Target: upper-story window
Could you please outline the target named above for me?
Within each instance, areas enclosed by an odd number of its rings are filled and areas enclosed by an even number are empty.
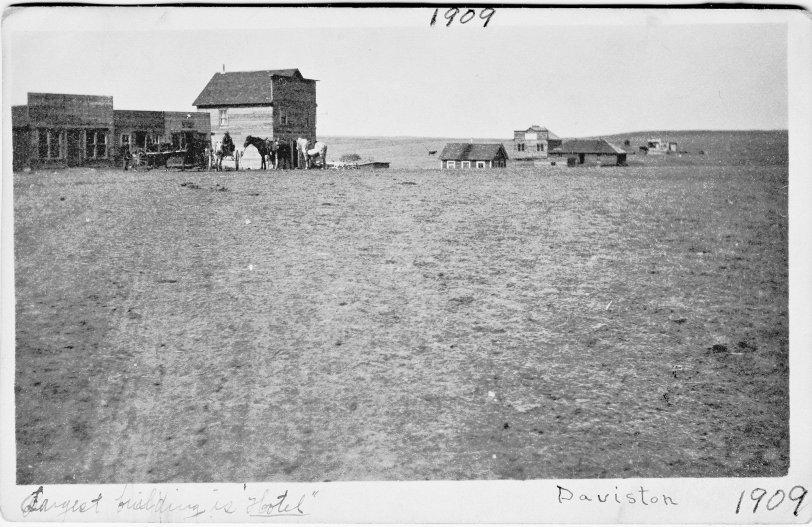
[[[285,110],[280,110],[280,124],[284,125],[288,125],[289,123],[288,112]]]
[[[228,118],[227,109],[220,109],[219,112],[219,126],[223,127],[228,125]]]

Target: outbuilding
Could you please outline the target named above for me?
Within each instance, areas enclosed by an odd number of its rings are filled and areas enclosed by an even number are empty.
[[[440,155],[441,165],[441,169],[490,168],[503,168],[507,166],[508,155],[503,145],[496,143],[492,144],[484,143],[447,143],[442,151]]]
[[[572,157],[576,160],[578,164],[585,164],[587,157],[594,157],[615,156],[617,165],[626,165],[627,153],[628,152],[604,139],[574,139],[572,140],[564,141],[561,147],[557,148],[552,151],[552,155]]]

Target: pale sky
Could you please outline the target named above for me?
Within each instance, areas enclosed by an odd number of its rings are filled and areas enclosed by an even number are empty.
[[[4,108],[25,103],[27,91],[113,95],[115,109],[194,111],[191,104],[215,72],[271,69],[298,68],[306,78],[317,78],[318,135],[360,135],[458,137],[512,137],[512,131],[539,123],[561,136],[583,136],[645,130],[726,129],[784,129],[788,123],[787,28],[778,19],[748,11],[740,20],[732,10],[725,13],[655,11],[498,9],[486,29],[476,19],[463,26],[429,27],[432,9],[304,9],[28,8],[25,13],[7,13],[3,25]]]

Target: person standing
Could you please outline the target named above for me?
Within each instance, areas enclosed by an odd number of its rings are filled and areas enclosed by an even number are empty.
[[[120,148],[120,156],[122,160],[122,167],[124,171],[127,171],[130,165],[132,159],[132,155],[130,152],[129,145],[122,145]]]
[[[222,145],[223,155],[234,156],[235,146],[231,137],[228,131],[226,131],[223,138]]]

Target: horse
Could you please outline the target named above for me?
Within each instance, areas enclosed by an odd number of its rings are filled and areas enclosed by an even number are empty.
[[[296,145],[298,162],[298,166],[301,168],[303,163],[305,169],[310,169],[310,161],[308,155],[308,150],[309,140],[305,138],[299,137],[296,141]]]
[[[266,156],[268,156],[272,162],[273,169],[277,168],[278,160],[276,156],[278,149],[274,147],[274,141],[251,136],[247,136],[243,147],[246,148],[250,145],[255,147],[261,156],[262,160],[261,165],[261,170],[267,170]]]
[[[309,159],[311,158],[320,157],[321,164],[321,168],[325,170],[327,163],[326,157],[327,153],[327,146],[324,142],[316,141],[313,148],[307,151],[307,155]]]

